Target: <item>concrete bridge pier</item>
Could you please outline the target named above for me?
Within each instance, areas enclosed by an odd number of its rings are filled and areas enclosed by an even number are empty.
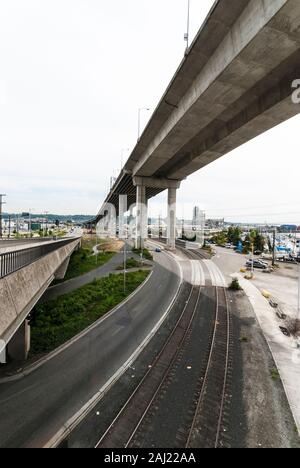
[[[177,191],[180,187],[181,181],[171,179],[148,177],[133,177],[133,184],[137,189],[137,235],[136,244],[137,248],[143,248],[145,240],[148,236],[148,228],[147,189],[155,189],[168,190],[168,238],[167,247],[171,250],[175,249],[176,231],[176,207]]]
[[[146,187],[141,184],[136,185],[137,193],[137,201],[136,224],[136,249],[144,249],[145,243],[146,238],[147,240],[148,232],[148,228],[147,230],[148,222],[148,214],[146,194]]]
[[[119,223],[118,221],[119,229],[119,238],[122,239],[126,239],[127,235],[126,228],[127,221],[126,216],[125,217],[128,207],[128,202],[127,195],[120,195],[119,198]]]
[[[30,349],[30,326],[27,320],[25,320],[20,327],[8,344],[6,352],[12,360],[19,362],[24,361],[27,359]]]
[[[176,244],[176,211],[177,193],[177,189],[175,188],[169,188],[168,191],[168,214],[167,237],[167,248],[170,250],[175,250]]]
[[[69,256],[63,263],[60,268],[59,268],[55,274],[55,279],[60,280],[64,279],[69,266],[70,258]],[[78,248],[80,248],[80,244],[79,247],[75,249],[76,250],[78,251]]]

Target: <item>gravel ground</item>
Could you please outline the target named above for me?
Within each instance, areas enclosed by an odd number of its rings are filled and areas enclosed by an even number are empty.
[[[72,432],[67,443],[63,443],[61,447],[76,448],[93,448],[123,406],[147,371],[169,336],[175,325],[189,296],[190,286],[186,284],[183,285],[181,293],[168,318],[155,336],[133,365],[119,380],[104,397],[94,409],[76,429]]]
[[[239,319],[241,353],[243,365],[243,397],[247,418],[247,423],[245,447],[250,448],[300,448],[300,440],[281,380],[276,375],[276,366],[264,337],[255,316],[251,305],[243,292],[231,293],[232,306],[235,311],[235,317]]]
[[[222,437],[222,443],[223,447],[240,448],[300,448],[300,441],[281,381],[277,378],[272,378],[272,373],[276,367],[266,342],[254,314],[252,307],[243,292],[237,293],[229,292],[229,298],[232,314],[233,344],[233,357],[232,368],[225,411],[225,423],[226,431]],[[91,413],[71,435],[68,444],[68,448],[93,447],[118,412],[147,370],[153,359],[165,341],[180,313],[181,308],[187,294],[188,290],[185,286],[180,303],[176,305],[168,320],[138,359],[134,365],[107,394]],[[165,439],[161,446],[172,446]],[[173,392],[175,397],[178,392]],[[156,445],[152,439],[152,445]],[[166,411],[170,409],[166,406]]]

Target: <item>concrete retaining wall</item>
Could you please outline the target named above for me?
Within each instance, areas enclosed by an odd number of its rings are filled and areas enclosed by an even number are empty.
[[[79,240],[76,240],[26,267],[0,280],[0,339],[7,344],[34,306],[38,301],[55,277],[56,273],[77,247]]]

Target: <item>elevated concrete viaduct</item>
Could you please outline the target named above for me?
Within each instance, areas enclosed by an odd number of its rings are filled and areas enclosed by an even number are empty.
[[[217,0],[153,114],[150,121],[106,199],[104,203],[111,203],[118,209],[120,195],[127,195],[129,205],[145,201],[166,189],[169,190],[169,205],[176,203],[176,189],[183,179],[255,137],[298,114],[300,107],[292,99],[294,81],[300,78],[300,0]],[[173,227],[175,212],[174,205],[169,217],[169,247],[173,248]],[[147,228],[137,229],[137,246],[142,246],[144,234]],[[137,209],[137,225],[145,223],[146,217]],[[95,221],[100,220],[104,213],[104,204]]]
[[[0,256],[0,269],[1,273],[0,280],[0,363],[5,363],[8,355],[15,360],[21,361],[26,359],[30,348],[30,328],[28,324],[27,317],[54,279],[62,279],[66,272],[72,252],[80,247],[81,238],[71,238],[57,241],[49,241],[38,244],[10,246],[1,249]]]

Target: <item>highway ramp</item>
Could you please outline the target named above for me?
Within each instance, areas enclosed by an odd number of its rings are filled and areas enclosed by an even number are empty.
[[[68,348],[31,374],[18,381],[0,384],[0,448],[33,447],[43,447],[69,419],[85,405],[128,359],[162,317],[177,292],[180,281],[180,275],[178,265],[168,254],[155,254],[157,262],[154,268],[154,273],[144,287],[128,302],[99,325]]]

